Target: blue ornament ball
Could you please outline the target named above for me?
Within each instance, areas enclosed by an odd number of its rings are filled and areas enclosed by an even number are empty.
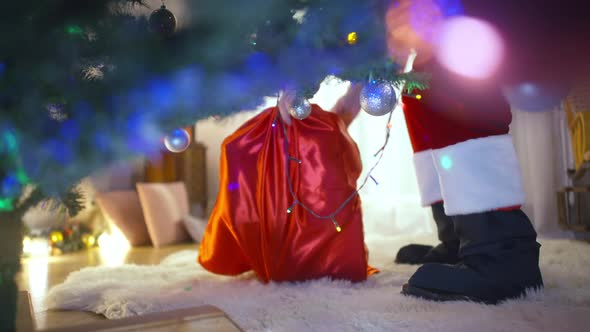
[[[551,111],[560,105],[567,95],[569,91],[567,86],[554,83],[528,82],[503,88],[504,95],[510,104],[515,110],[529,112],[544,112]]]
[[[361,92],[360,99],[361,108],[367,113],[374,116],[382,116],[388,114],[395,108],[397,101],[396,93],[392,85],[388,82],[371,82],[364,86]]]
[[[164,143],[167,149],[172,152],[177,153],[183,152],[189,147],[191,142],[191,138],[188,132],[184,129],[176,129],[164,138]]]

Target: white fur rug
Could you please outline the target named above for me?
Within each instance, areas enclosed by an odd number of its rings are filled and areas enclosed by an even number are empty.
[[[406,297],[400,294],[401,287],[417,267],[393,264],[394,256],[400,246],[411,240],[382,237],[367,239],[371,253],[371,263],[383,271],[363,283],[355,284],[325,279],[301,283],[261,284],[250,274],[232,278],[216,276],[205,271],[195,262],[197,251],[183,251],[170,256],[159,265],[151,266],[128,265],[117,267],[99,267],[87,268],[71,274],[64,283],[51,290],[46,301],[47,308],[93,311],[112,319],[134,315],[205,304],[215,305],[222,309],[246,331],[487,331],[584,331],[590,326],[590,244],[564,240],[542,240],[541,265],[546,287],[543,292],[530,294],[523,299],[509,301],[497,306],[488,306],[466,302],[438,303]]]

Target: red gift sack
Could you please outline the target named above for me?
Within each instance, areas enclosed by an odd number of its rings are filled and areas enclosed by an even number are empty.
[[[364,241],[360,196],[356,195],[333,217],[341,231],[331,219],[318,218],[296,203],[290,190],[286,167],[288,163],[293,191],[299,200],[319,216],[332,215],[356,190],[356,183],[362,168],[358,149],[338,115],[323,111],[318,105],[312,105],[312,114],[304,120],[294,120],[287,126],[282,123],[276,107],[268,109],[244,124],[223,142],[220,163],[220,190],[199,251],[198,262],[210,272],[227,275],[237,275],[252,269],[262,281],[295,281],[325,277],[361,281],[376,270],[368,267]]]

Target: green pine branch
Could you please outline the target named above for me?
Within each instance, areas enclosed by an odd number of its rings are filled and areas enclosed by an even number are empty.
[[[48,196],[39,186],[35,186],[28,195],[19,201],[15,209],[15,214],[21,217],[30,209],[46,201],[46,209],[55,209],[59,207],[64,207],[67,211],[69,216],[73,217],[83,210],[85,197],[82,191],[79,187],[79,185],[75,185],[64,192],[55,197]]]

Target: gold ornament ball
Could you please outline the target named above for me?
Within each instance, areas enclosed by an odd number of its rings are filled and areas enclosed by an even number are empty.
[[[93,235],[89,234],[83,234],[81,238],[82,242],[86,245],[87,248],[89,248],[93,247],[96,243],[96,239]]]
[[[350,32],[347,37],[348,44],[351,45],[355,45],[357,42],[357,33],[355,32]]]
[[[63,241],[64,240],[64,236],[62,232],[58,231],[54,231],[50,233],[50,239],[52,243],[58,243]]]

